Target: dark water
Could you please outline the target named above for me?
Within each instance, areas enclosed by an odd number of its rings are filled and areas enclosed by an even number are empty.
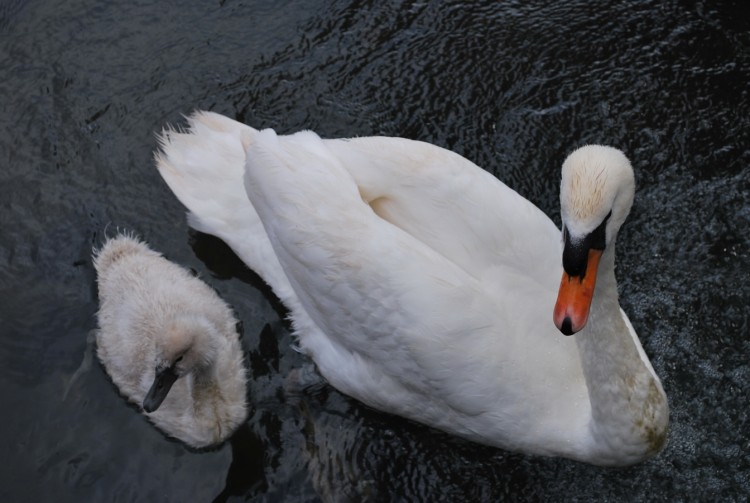
[[[0,5],[0,404],[0,501],[210,501],[214,499],[293,501],[693,500],[743,500],[750,492],[750,341],[748,337],[750,214],[750,14],[742,1],[556,2],[462,2],[232,1],[121,2],[18,0]],[[308,127],[327,137],[381,134],[414,138],[449,147],[485,167],[558,220],[558,166],[573,147],[593,141],[622,147],[637,167],[638,189],[634,208],[617,244],[622,300],[667,391],[673,409],[669,445],[658,458],[629,469],[603,469],[565,460],[530,457],[477,446],[369,409],[328,388],[293,399],[281,392],[285,375],[306,361],[296,353],[278,301],[218,241],[188,232],[181,207],[153,168],[154,132],[195,108],[212,109],[253,125],[289,132]],[[252,368],[249,392],[252,411],[245,428],[220,449],[198,453],[164,437],[118,395],[95,359],[86,367],[87,335],[94,328],[97,300],[90,251],[107,229],[131,228],[170,258],[199,270],[244,319],[244,348]]]

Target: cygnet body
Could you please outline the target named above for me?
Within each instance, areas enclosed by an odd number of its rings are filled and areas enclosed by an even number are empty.
[[[183,268],[169,261],[136,238],[123,234],[107,241],[100,250],[94,252],[94,264],[97,271],[100,306],[98,314],[97,354],[110,377],[126,398],[142,407],[144,414],[161,430],[193,447],[200,448],[223,442],[247,417],[245,370],[237,330],[237,321],[231,309],[210,287]]]

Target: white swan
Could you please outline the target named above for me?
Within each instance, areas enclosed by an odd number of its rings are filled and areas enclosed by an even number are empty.
[[[148,418],[164,432],[194,447],[200,448],[219,443],[226,439],[247,417],[245,370],[233,312],[210,287],[195,277],[188,271],[170,262],[133,236],[120,235],[107,241],[94,255],[100,302],[98,315],[99,329],[96,335],[97,353],[105,369],[122,393],[132,402],[141,405]]]
[[[163,131],[156,159],[160,174],[188,210],[190,226],[221,238],[270,285],[290,311],[299,344],[331,385],[375,408],[406,417],[477,442],[529,453],[562,456],[601,465],[628,465],[655,455],[665,444],[668,420],[667,399],[630,323],[618,303],[614,266],[615,235],[628,214],[634,193],[633,169],[621,151],[593,145],[575,151],[563,164],[561,191],[564,247],[559,230],[540,210],[483,170],[455,153],[421,142],[386,137],[322,140],[311,131],[280,137],[270,130],[258,131],[214,113],[199,112],[190,117],[188,132]],[[581,331],[574,338],[563,337],[552,322],[566,333]]]

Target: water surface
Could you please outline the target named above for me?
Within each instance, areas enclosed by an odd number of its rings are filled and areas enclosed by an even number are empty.
[[[258,1],[98,2],[7,1],[0,9],[0,88],[4,100],[0,124],[0,394],[4,412],[0,418],[0,498],[4,501],[319,501],[674,500],[684,499],[741,500],[750,494],[750,343],[748,339],[750,192],[750,17],[743,1],[563,2],[438,2]],[[295,351],[283,309],[265,286],[217,240],[188,231],[182,208],[153,168],[154,133],[196,108],[211,109],[250,124],[290,132],[309,127],[325,137],[383,134],[427,141],[455,150],[502,179],[558,221],[559,165],[573,147],[594,142],[614,145],[626,151],[637,171],[637,199],[617,246],[621,299],[666,390],[672,409],[669,445],[657,458],[629,469],[603,469],[565,460],[532,457],[479,446],[370,409],[328,387],[291,399],[283,393],[284,376],[307,361]],[[95,325],[97,299],[90,249],[118,228],[132,229],[171,259],[196,269],[244,319],[243,346],[251,367],[249,420],[230,443],[203,453],[166,438],[120,397],[91,353],[86,339]]]

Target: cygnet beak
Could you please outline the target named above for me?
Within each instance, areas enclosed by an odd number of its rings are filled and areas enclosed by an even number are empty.
[[[179,378],[173,367],[157,370],[154,381],[143,402],[143,408],[145,412],[150,413],[158,409],[166,397],[175,381]]]

